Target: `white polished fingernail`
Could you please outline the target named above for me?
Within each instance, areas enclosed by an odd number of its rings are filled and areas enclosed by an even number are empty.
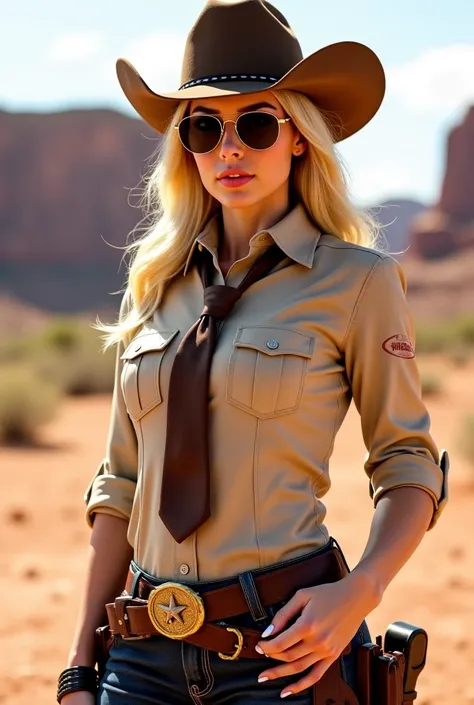
[[[260,646],[258,645],[256,645],[255,648],[255,650],[259,653],[263,655],[264,653]]]
[[[284,698],[290,695],[292,695],[292,691],[287,691],[281,694],[281,698]]]
[[[268,636],[272,633],[274,629],[274,625],[269,625],[265,631],[261,634],[261,638],[264,638]]]
[[[264,676],[265,677],[260,677],[258,678],[258,682],[261,683],[269,680],[269,678]]]

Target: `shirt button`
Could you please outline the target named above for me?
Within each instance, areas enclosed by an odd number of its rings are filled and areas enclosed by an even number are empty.
[[[279,346],[279,342],[273,339],[268,341],[267,341],[266,345],[270,350],[274,350],[278,348]]]
[[[263,235],[259,237],[259,241],[262,242],[266,242],[267,240],[267,236],[265,235]]]
[[[182,564],[179,569],[181,574],[183,575],[187,575],[189,573],[190,569],[188,565],[186,564]]]

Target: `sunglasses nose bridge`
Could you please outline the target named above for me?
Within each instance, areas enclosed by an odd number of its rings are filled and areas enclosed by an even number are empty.
[[[237,140],[239,144],[243,144],[237,130],[237,120],[220,120],[221,124],[221,134],[219,142],[223,145],[230,138],[233,144]],[[226,127],[227,122],[233,124],[233,129],[231,128],[230,132],[227,132]]]

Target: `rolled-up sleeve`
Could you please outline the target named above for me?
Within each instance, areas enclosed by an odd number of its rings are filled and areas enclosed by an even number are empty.
[[[127,412],[122,392],[120,380],[122,365],[120,358],[124,348],[123,344],[117,344],[114,385],[108,435],[105,455],[89,485],[84,495],[84,500],[86,504],[86,521],[91,528],[95,513],[100,512],[130,520],[137,479],[137,440],[135,431]]]
[[[346,369],[354,401],[361,417],[362,432],[368,453],[364,468],[370,480],[370,493],[375,506],[382,495],[389,490],[402,486],[416,486],[429,493],[434,503],[433,517],[428,530],[434,526],[447,501],[447,474],[449,462],[445,452],[441,458],[430,432],[430,418],[422,398],[420,377],[414,351],[414,327],[406,299],[406,281],[402,267],[390,256],[380,256],[374,264],[364,283],[350,321],[344,343]]]

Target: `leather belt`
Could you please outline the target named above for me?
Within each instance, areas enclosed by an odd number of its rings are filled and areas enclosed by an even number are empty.
[[[111,633],[130,640],[142,639],[159,634],[183,640],[206,649],[218,651],[221,658],[233,660],[239,657],[265,658],[255,651],[255,646],[260,639],[261,632],[257,629],[237,628],[212,624],[249,611],[249,607],[238,577],[233,584],[199,593],[199,585],[187,584],[168,582],[155,585],[140,575],[135,591],[138,597],[131,597],[130,592],[134,574],[130,568],[124,593],[106,606]],[[298,589],[308,588],[319,584],[337,582],[348,573],[345,563],[336,545],[305,558],[298,558],[279,567],[271,568],[260,574],[256,571],[252,573],[253,581],[262,606],[288,601]]]

